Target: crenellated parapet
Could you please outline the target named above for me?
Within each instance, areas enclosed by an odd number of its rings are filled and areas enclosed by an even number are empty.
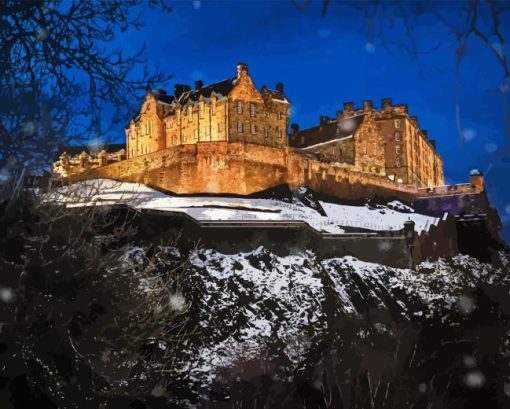
[[[85,151],[71,156],[67,152],[63,152],[56,161],[52,164],[52,171],[55,176],[67,178],[73,175],[88,171],[95,168],[104,167],[110,164],[121,161],[126,160],[126,152],[124,148],[114,152],[108,152],[104,149],[96,153],[89,153]]]

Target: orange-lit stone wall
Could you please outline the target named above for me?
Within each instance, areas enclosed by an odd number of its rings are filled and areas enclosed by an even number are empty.
[[[219,142],[182,145],[85,171],[70,176],[70,181],[75,181],[96,178],[109,178],[122,181],[143,183],[153,187],[182,194],[193,193],[222,193],[249,194],[286,183],[292,187],[306,186],[326,195],[352,199],[360,199],[376,195],[383,197],[400,197],[404,200],[411,200],[416,193],[416,189],[390,181],[386,178],[371,174],[358,172],[350,166],[329,165],[299,155],[290,148],[279,148],[250,144]]]

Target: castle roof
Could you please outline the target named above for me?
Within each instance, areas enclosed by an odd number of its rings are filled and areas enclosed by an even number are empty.
[[[166,93],[160,93],[162,92],[158,93],[155,93],[154,96],[157,101],[160,102],[167,104],[172,104],[175,98],[174,96],[169,95],[165,92]]]
[[[322,143],[346,138],[353,135],[363,121],[364,115],[362,114],[336,120],[326,119],[318,126],[298,131],[297,136],[292,138],[291,139],[294,146],[303,148],[308,147]]]
[[[202,87],[196,90],[192,90],[184,92],[176,101],[183,107],[189,101],[195,102],[202,96],[206,98],[210,98],[213,92],[216,94],[220,94],[223,96],[228,95],[234,86],[236,81],[237,77],[233,77],[207,86]]]
[[[281,92],[277,90],[273,90],[268,88],[264,86],[263,89],[264,90],[271,96],[271,98],[284,102],[289,102],[288,98]]]

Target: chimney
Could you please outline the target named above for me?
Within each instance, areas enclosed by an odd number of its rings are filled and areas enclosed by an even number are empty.
[[[381,99],[381,108],[384,109],[391,108],[392,106],[392,102],[391,98],[385,98]]]
[[[411,120],[412,120],[416,123],[418,123],[418,117],[416,116],[410,116]]]
[[[299,131],[299,125],[295,123],[294,122],[291,126],[291,134],[296,136]]]
[[[326,124],[332,119],[327,116],[323,115],[321,115],[319,119],[320,119],[320,125],[322,125]]]
[[[428,130],[422,129],[421,131],[426,139],[428,139]]]
[[[344,106],[344,111],[349,112],[355,111],[354,110],[354,103],[352,102],[346,102],[342,105]]]
[[[174,96],[178,99],[183,93],[191,90],[191,87],[187,85],[183,84],[175,84],[174,87]]]
[[[195,83],[195,90],[198,90],[202,88],[203,86],[203,81],[201,80],[196,80]]]
[[[238,63],[237,66],[237,78],[239,79],[244,74],[248,74],[248,65],[244,63]]]
[[[283,94],[284,90],[284,86],[283,82],[278,82],[276,85],[276,90],[281,93]]]
[[[435,151],[436,149],[436,141],[434,140],[429,140],[430,143],[434,149]]]
[[[373,109],[373,102],[370,100],[367,100],[363,101],[363,110],[366,111],[372,111]]]
[[[167,95],[167,91],[161,88],[156,88],[154,92],[154,94],[159,95]]]

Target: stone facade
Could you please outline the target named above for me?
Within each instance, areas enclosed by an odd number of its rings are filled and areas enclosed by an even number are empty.
[[[434,141],[428,139],[426,131],[420,129],[416,117],[409,116],[406,105],[391,105],[391,100],[384,99],[380,110],[375,109],[371,101],[364,101],[362,109],[355,109],[354,103],[345,103],[343,111],[338,111],[335,119],[321,117],[319,126],[301,131],[294,124],[290,137],[290,145],[301,149],[308,154],[314,154],[317,159],[352,165],[356,171],[385,175],[399,183],[422,187],[439,186],[444,184],[443,162],[436,150]]]
[[[126,129],[127,152],[129,158],[151,153],[168,147],[205,142],[242,142],[279,147],[287,146],[287,132],[290,107],[288,99],[283,95],[283,83],[277,83],[277,90],[271,90],[264,86],[258,90],[249,74],[247,65],[239,63],[235,77],[204,87],[202,81],[196,81],[194,91],[187,85],[175,85],[174,95],[170,96],[163,89],[147,93],[140,110],[133,118]]]
[[[345,103],[342,111],[338,111],[335,118],[321,117],[319,126],[301,131],[294,124],[289,136],[287,132],[291,104],[283,92],[283,83],[277,83],[275,91],[262,86],[260,90],[256,87],[245,64],[238,64],[235,77],[206,86],[198,80],[193,91],[189,86],[176,84],[173,96],[160,89],[146,94],[140,109],[126,128],[126,150],[114,154],[103,152],[91,156],[85,152],[73,157],[64,153],[54,165],[54,173],[72,180],[103,177],[143,183],[177,193],[224,193],[249,194],[283,184],[294,187],[307,186],[319,192],[333,196],[349,198],[365,198],[371,196],[394,197],[409,201],[424,195],[435,195],[428,190],[444,183],[442,161],[425,132],[418,127],[417,119],[409,116],[405,105],[392,106],[390,100],[384,99],[380,110],[375,109],[370,101],[365,101],[362,108],[356,109],[353,103]],[[466,189],[473,192],[483,191],[483,178],[481,182],[471,183]],[[425,193],[418,188],[429,188]]]

